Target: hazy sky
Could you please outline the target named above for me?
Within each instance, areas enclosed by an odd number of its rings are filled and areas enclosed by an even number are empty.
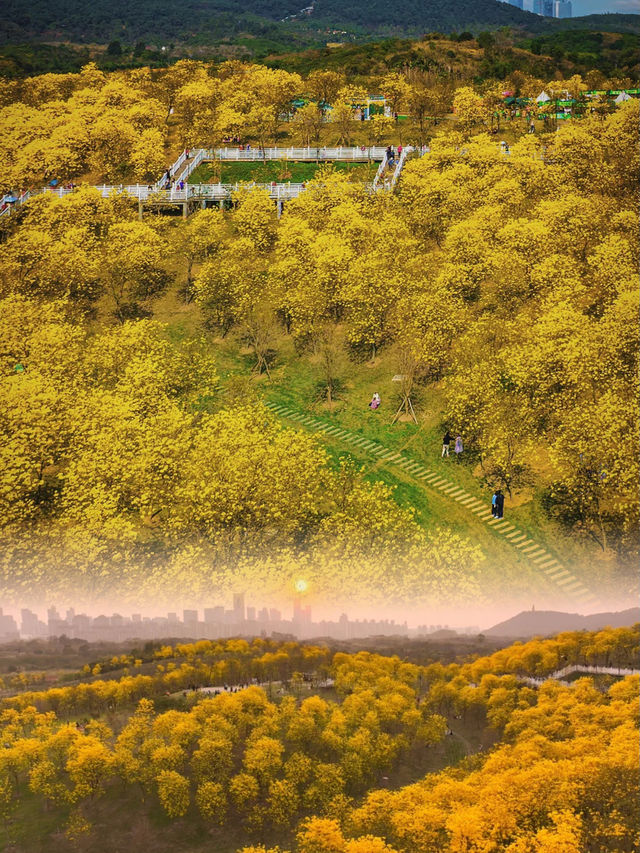
[[[574,16],[608,12],[629,13],[637,14],[640,13],[640,0],[574,0],[572,7],[573,14]]]
[[[606,13],[631,13],[636,14],[640,13],[640,0],[572,0],[572,11],[574,17],[584,15]],[[524,0],[524,10],[532,11],[533,5],[533,0]]]

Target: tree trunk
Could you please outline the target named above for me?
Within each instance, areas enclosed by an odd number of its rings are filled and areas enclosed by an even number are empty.
[[[602,518],[600,507],[598,501],[598,519],[600,528],[601,538],[602,540],[601,545],[603,552],[606,552],[607,546],[607,538],[605,529]]]

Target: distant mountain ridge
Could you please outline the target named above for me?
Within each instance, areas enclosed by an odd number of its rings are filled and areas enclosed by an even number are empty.
[[[524,611],[509,619],[495,625],[487,630],[483,631],[483,635],[492,637],[529,638],[535,636],[546,636],[556,634],[564,631],[585,630],[595,631],[608,627],[626,627],[640,621],[640,607],[634,607],[622,611],[597,613],[587,616],[556,611]]]
[[[287,34],[303,45],[328,39],[330,31],[336,41],[343,34],[348,37],[373,38],[392,36],[419,36],[428,31],[446,32],[468,30],[475,32],[507,26],[533,33],[580,27],[613,31],[640,31],[640,15],[592,15],[582,18],[557,20],[538,16],[497,0],[408,0],[400,5],[381,0],[353,0],[349,4],[338,0],[316,0],[308,6],[306,0],[142,0],[95,0],[90,4],[80,0],[4,0],[0,29],[0,42],[11,43],[38,40],[104,44],[116,39],[129,44],[160,39],[167,44],[178,42],[205,45],[240,42],[247,37],[255,39],[278,39]]]

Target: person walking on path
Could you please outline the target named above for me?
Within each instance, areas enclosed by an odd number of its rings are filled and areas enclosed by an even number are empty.
[[[372,397],[371,402],[370,400],[369,407],[374,411],[378,409],[381,403],[381,399],[379,393],[375,392]]]
[[[458,435],[455,440],[454,449],[456,455],[456,459],[460,460],[459,459],[460,455],[463,451],[463,444],[462,439],[460,435]]]
[[[496,517],[496,510],[497,494],[498,490],[495,490],[492,497],[492,509],[491,511],[494,518]]]
[[[499,488],[496,492],[495,517],[501,519],[503,518],[504,506],[504,495]]]
[[[440,455],[443,457],[449,457],[449,449],[451,441],[451,436],[449,430],[447,430],[443,438],[442,454]]]

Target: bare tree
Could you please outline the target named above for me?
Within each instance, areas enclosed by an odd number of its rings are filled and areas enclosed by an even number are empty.
[[[417,418],[414,410],[411,396],[415,381],[422,366],[421,362],[410,345],[401,342],[397,348],[395,362],[399,372],[393,377],[393,381],[399,385],[400,405],[393,418],[392,425],[402,416],[412,419],[417,425]]]
[[[333,402],[341,384],[341,377],[344,371],[344,359],[345,355],[343,335],[339,327],[332,323],[325,323],[314,333],[314,344],[320,358],[326,397],[331,411]]]
[[[261,305],[252,307],[245,317],[243,324],[243,332],[248,344],[254,352],[256,362],[253,369],[259,374],[265,372],[271,379],[270,368],[276,353],[276,322],[273,311],[269,305]]]

